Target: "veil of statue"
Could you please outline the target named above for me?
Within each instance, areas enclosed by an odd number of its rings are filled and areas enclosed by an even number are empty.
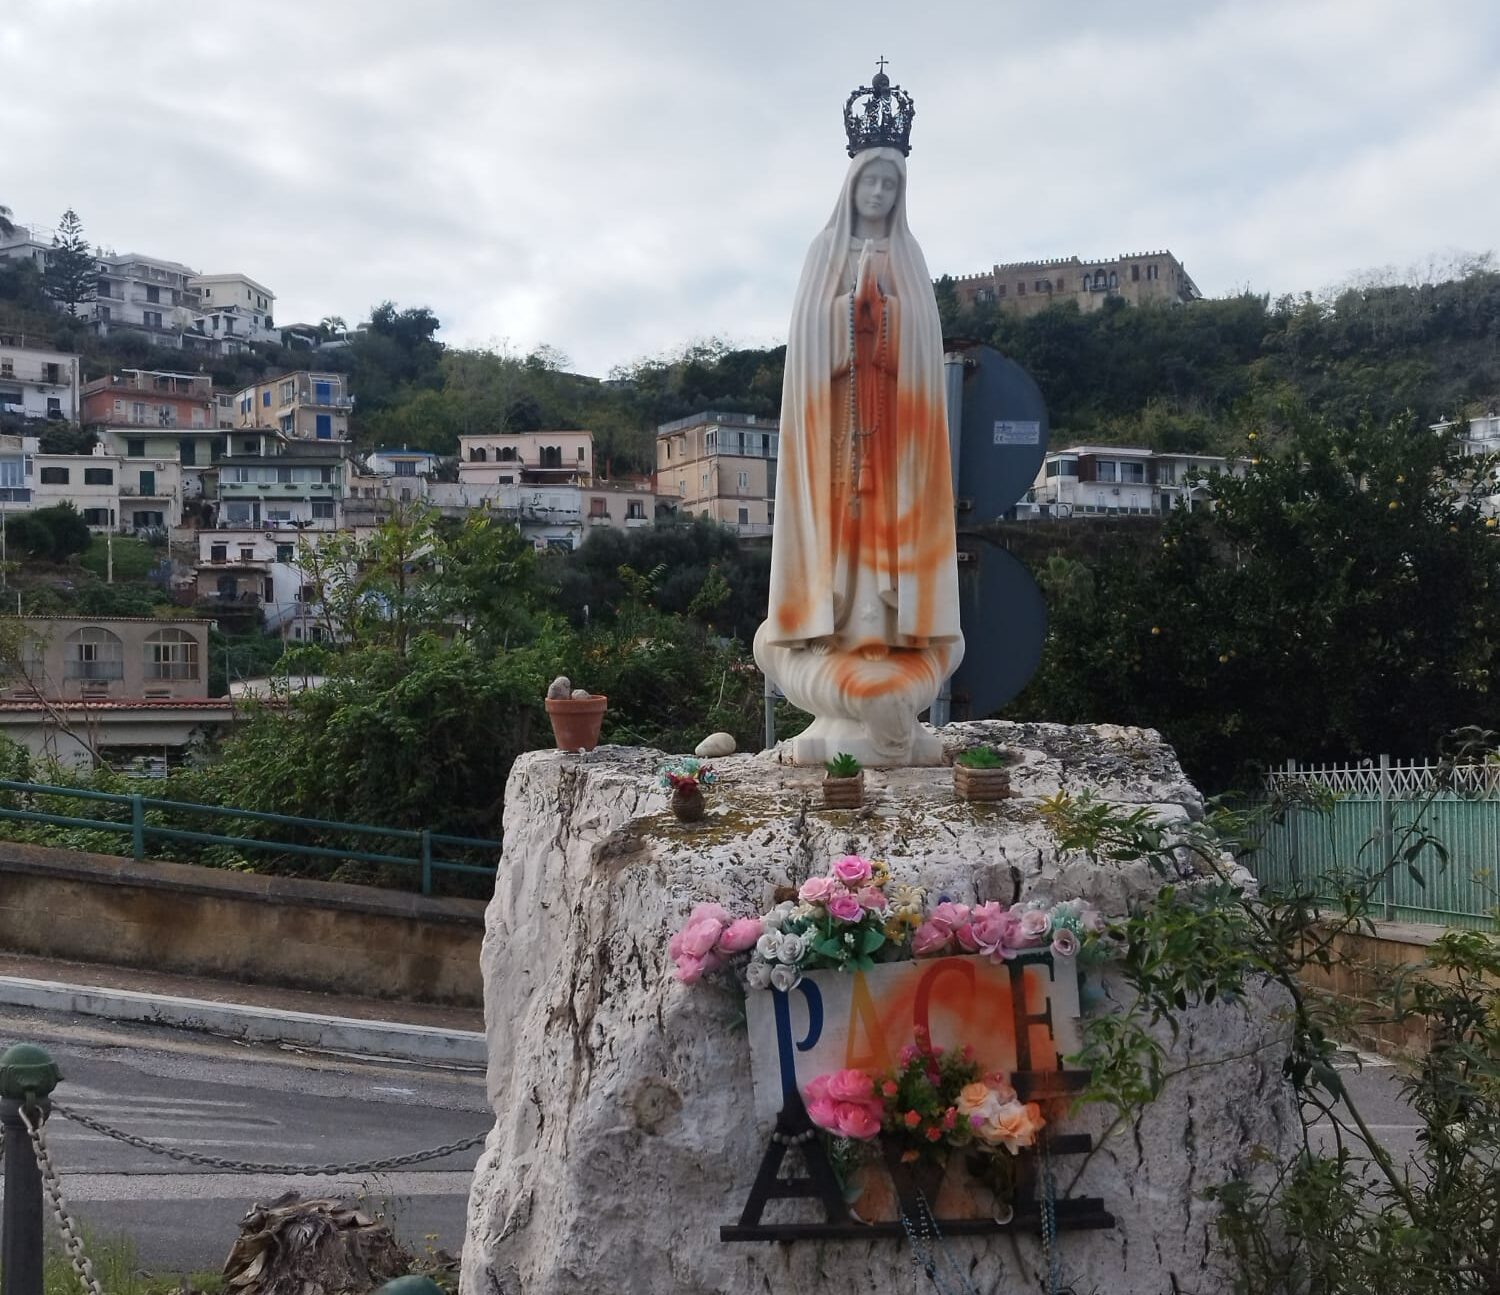
[[[816,718],[784,751],[796,764],[814,764],[846,751],[873,768],[941,762],[937,736],[917,721],[962,659],[953,504],[940,323],[930,275],[907,223],[905,196],[913,100],[881,72],[849,97],[844,114],[851,162],[832,214],[809,250],[792,310],[783,392],[769,611],[755,638],[756,662],[792,703]]]

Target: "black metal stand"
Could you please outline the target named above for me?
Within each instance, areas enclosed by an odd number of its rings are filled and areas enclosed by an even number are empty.
[[[794,1241],[884,1238],[906,1239],[906,1228],[900,1220],[865,1224],[852,1217],[823,1147],[822,1136],[809,1119],[801,1098],[794,1093],[780,1114],[738,1224],[720,1226],[720,1241]],[[1003,1224],[991,1218],[927,1219],[941,1234],[953,1236],[1042,1231],[1042,1210],[1037,1198],[1037,1154],[1035,1149],[1020,1153],[1015,1214]],[[1064,1097],[1086,1086],[1089,1076],[1085,1071],[1035,1071],[1016,1073],[1011,1080],[1022,1101]],[[1108,1229],[1116,1224],[1101,1198],[1062,1198],[1054,1203],[1057,1230]],[[780,1198],[818,1201],[824,1217],[822,1221],[773,1223],[761,1222],[767,1202]],[[1093,1147],[1091,1134],[1046,1135],[1048,1152],[1053,1157],[1087,1153]],[[807,1175],[785,1178],[778,1175],[787,1151],[794,1146],[803,1154]]]

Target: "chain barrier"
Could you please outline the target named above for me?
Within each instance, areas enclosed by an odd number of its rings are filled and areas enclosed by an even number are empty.
[[[52,1106],[53,1112],[116,1141],[179,1161],[235,1172],[295,1175],[338,1176],[375,1172],[402,1167],[435,1159],[480,1145],[488,1135],[483,1133],[434,1148],[370,1161],[335,1164],[297,1165],[240,1161],[188,1152],[114,1128],[70,1107],[54,1102]]]
[[[42,1177],[44,1189],[60,1231],[71,1265],[88,1295],[104,1295],[104,1291],[95,1277],[92,1264],[85,1252],[79,1229],[67,1207],[62,1193],[60,1180],[52,1161],[46,1141],[43,1120],[33,1120],[30,1106],[21,1106],[20,1115],[26,1126]]]
[[[924,1193],[919,1192],[917,1216],[915,1222],[903,1209],[900,1219],[912,1252],[912,1260],[919,1273],[925,1274],[939,1295],[978,1295],[977,1290],[953,1258],[940,1244],[944,1239],[938,1227],[932,1208]],[[956,1280],[957,1286],[949,1286],[938,1272],[938,1259],[941,1258]]]

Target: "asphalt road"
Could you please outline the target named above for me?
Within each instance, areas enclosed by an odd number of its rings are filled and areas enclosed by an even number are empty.
[[[79,1021],[58,1015],[0,1009],[0,1048],[18,1040],[40,1043],[53,1055],[64,1077],[53,1098],[115,1127],[192,1152],[239,1160],[303,1165],[368,1161],[440,1145],[486,1131],[490,1125],[482,1075],[308,1054],[257,1045],[241,1045],[163,1028]],[[293,1188],[307,1195],[355,1195],[388,1217],[400,1238],[420,1254],[428,1247],[460,1252],[470,1177],[479,1147],[406,1169],[333,1178],[231,1173],[188,1165],[122,1144],[55,1114],[48,1124],[48,1140],[72,1211],[93,1238],[130,1237],[142,1268],[157,1272],[213,1271],[221,1266],[247,1209]]]

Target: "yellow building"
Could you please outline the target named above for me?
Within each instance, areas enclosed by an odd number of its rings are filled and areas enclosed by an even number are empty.
[[[681,515],[709,518],[736,529],[741,535],[770,535],[773,524],[780,420],[752,415],[708,411],[657,427],[657,498]]]
[[[240,390],[236,396],[234,428],[272,430],[289,439],[343,441],[348,440],[348,419],[354,404],[346,374],[299,371],[281,375]]]
[[[1202,296],[1183,266],[1169,250],[1146,253],[1129,253],[1110,260],[1082,261],[1078,256],[995,265],[990,271],[953,278],[952,282],[961,308],[993,304],[1013,313],[1029,315],[1066,301],[1075,301],[1082,311],[1098,310],[1113,296],[1135,306],[1151,302],[1182,304]]]

